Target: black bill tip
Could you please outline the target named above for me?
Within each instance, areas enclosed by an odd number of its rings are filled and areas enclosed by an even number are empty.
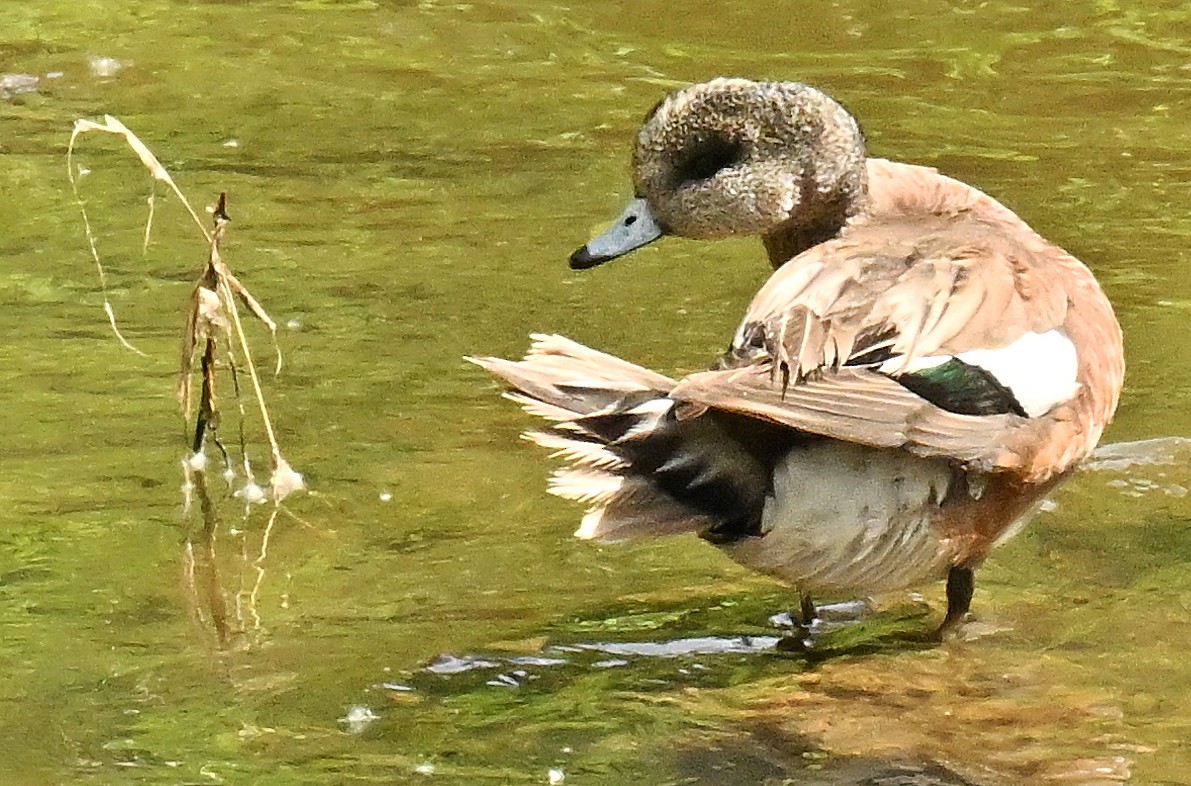
[[[570,257],[570,267],[574,270],[587,269],[624,255],[657,239],[663,235],[662,230],[654,218],[648,204],[644,198],[635,198],[628,205],[617,220],[598,236],[576,251]]]
[[[608,260],[610,257],[593,254],[586,244],[571,254],[569,261],[571,270],[585,270],[596,266]]]

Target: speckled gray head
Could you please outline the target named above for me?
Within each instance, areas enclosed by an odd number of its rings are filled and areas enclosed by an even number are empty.
[[[648,116],[639,133],[632,163],[636,197],[611,227],[571,256],[571,268],[588,268],[624,254],[667,234],[700,239],[752,234],[762,236],[776,266],[801,250],[836,235],[847,219],[862,211],[865,188],[865,143],[855,119],[838,103],[816,88],[794,82],[758,82],[742,79],[721,78],[679,90],[661,101]]]

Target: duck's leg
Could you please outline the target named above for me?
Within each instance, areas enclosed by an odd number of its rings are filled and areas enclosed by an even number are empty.
[[[946,587],[947,609],[944,619],[934,635],[940,640],[960,623],[969,611],[974,590],[974,572],[972,568],[960,566],[952,566],[948,572]]]
[[[779,640],[776,645],[777,650],[791,652],[806,652],[813,647],[812,628],[817,618],[817,612],[812,598],[807,592],[799,591],[799,607],[797,612],[791,612],[790,617],[793,624],[791,632]]]
[[[814,602],[808,593],[800,591],[799,596],[800,604],[798,617],[796,621],[799,627],[805,632],[809,634],[811,627],[818,616]]]

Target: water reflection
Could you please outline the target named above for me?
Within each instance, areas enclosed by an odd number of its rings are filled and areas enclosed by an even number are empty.
[[[996,673],[997,665],[986,662],[991,648],[962,645],[920,651],[912,658],[889,653],[858,658],[846,652],[809,662],[774,653],[776,637],[746,636],[548,644],[529,655],[496,651],[458,656],[444,654],[399,682],[387,681],[378,686],[393,698],[386,713],[400,716],[411,700],[455,707],[461,729],[481,720],[467,717],[466,706],[492,707],[496,696],[522,695],[516,704],[500,701],[502,723],[519,724],[538,716],[531,704],[548,696],[554,707],[586,699],[589,712],[625,713],[625,701],[644,706],[677,706],[699,721],[664,748],[647,746],[648,755],[660,757],[689,783],[903,784],[924,786],[996,782],[1060,782],[1093,786],[1130,780],[1134,757],[1154,752],[1131,736],[1122,708],[1103,690],[1075,688],[1053,679],[1053,664],[1035,660]],[[616,668],[616,694],[590,693],[592,686],[609,687],[601,672]],[[569,761],[569,769],[583,771],[582,758]],[[569,719],[555,718],[565,728]]]
[[[1062,783],[1097,786],[1136,781],[1134,771],[1159,751],[1138,734],[1131,702],[1096,679],[1074,679],[1067,658],[1082,651],[1095,661],[1101,643],[1089,627],[1073,637],[1055,629],[1057,643],[1038,651],[1031,629],[1039,623],[1060,626],[1097,611],[1080,612],[1080,598],[1057,598],[1047,614],[1024,620],[1006,616],[1023,612],[1017,604],[986,603],[961,639],[940,647],[909,647],[889,633],[900,624],[921,625],[922,601],[875,607],[841,606],[845,619],[869,610],[874,618],[834,623],[818,653],[794,656],[776,651],[777,635],[665,635],[671,631],[715,631],[741,625],[742,621],[780,623],[782,614],[771,614],[781,595],[749,600],[688,597],[674,606],[658,600],[598,610],[540,637],[463,655],[442,654],[419,669],[376,685],[391,698],[388,723],[397,723],[411,705],[433,716],[432,706],[484,707],[485,718],[515,725],[542,718],[541,710],[587,704],[587,718],[612,717],[640,725],[660,707],[679,708],[691,723],[671,736],[671,745],[641,749],[658,766],[692,784],[781,783],[827,786],[935,786],[998,783]],[[1191,481],[1185,438],[1162,438],[1103,446],[1087,469],[1089,484],[1128,493],[1116,482],[1124,478],[1164,478],[1168,486]],[[573,776],[601,770],[589,758],[602,743],[599,723],[560,716],[547,723],[548,728],[590,725],[581,757],[569,752],[558,764]],[[1068,495],[1046,515],[1080,504],[1079,495]],[[484,722],[463,712],[459,729]],[[584,637],[592,630],[613,634],[602,641]],[[988,594],[1001,593],[1000,580]]]
[[[206,471],[195,471],[187,467],[184,497],[189,529],[182,543],[181,570],[183,595],[191,617],[203,638],[210,639],[214,652],[223,653],[248,648],[262,641],[264,626],[259,605],[260,593],[266,578],[270,538],[282,509],[279,505],[260,511],[260,515],[254,516],[254,505],[240,500],[230,487],[225,488],[221,499],[211,495]],[[220,508],[230,504],[239,509],[239,526],[227,527]],[[220,538],[228,538],[227,544],[239,553],[220,555],[219,550]],[[258,529],[252,526],[252,519],[264,519],[264,526]],[[192,499],[198,502],[197,512],[191,508]]]
[[[737,786],[741,784],[787,784],[791,786],[974,786],[980,781],[970,781],[944,765],[871,755],[841,756],[827,754],[812,740],[794,738],[771,726],[757,724],[739,729],[735,734],[709,738],[697,745],[685,746],[676,755],[676,769],[686,782],[700,786]]]

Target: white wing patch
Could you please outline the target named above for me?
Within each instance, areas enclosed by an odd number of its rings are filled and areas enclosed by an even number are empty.
[[[970,365],[980,367],[989,373],[1002,385],[1009,390],[1028,416],[1037,417],[1047,412],[1057,405],[1074,397],[1080,386],[1077,380],[1078,356],[1074,345],[1063,331],[1056,329],[1041,333],[1028,332],[1010,344],[994,349],[971,350],[954,356],[929,356],[914,359],[903,367],[903,359],[899,357],[885,362],[878,369],[886,373],[910,373],[938,366],[954,357]]]
[[[1038,417],[1057,405],[1074,397],[1079,388],[1077,380],[1078,360],[1076,348],[1067,335],[1058,329],[1040,333],[1029,332],[1003,348],[974,350],[957,355],[960,360],[988,371],[1003,385],[1011,391],[1029,417]]]

